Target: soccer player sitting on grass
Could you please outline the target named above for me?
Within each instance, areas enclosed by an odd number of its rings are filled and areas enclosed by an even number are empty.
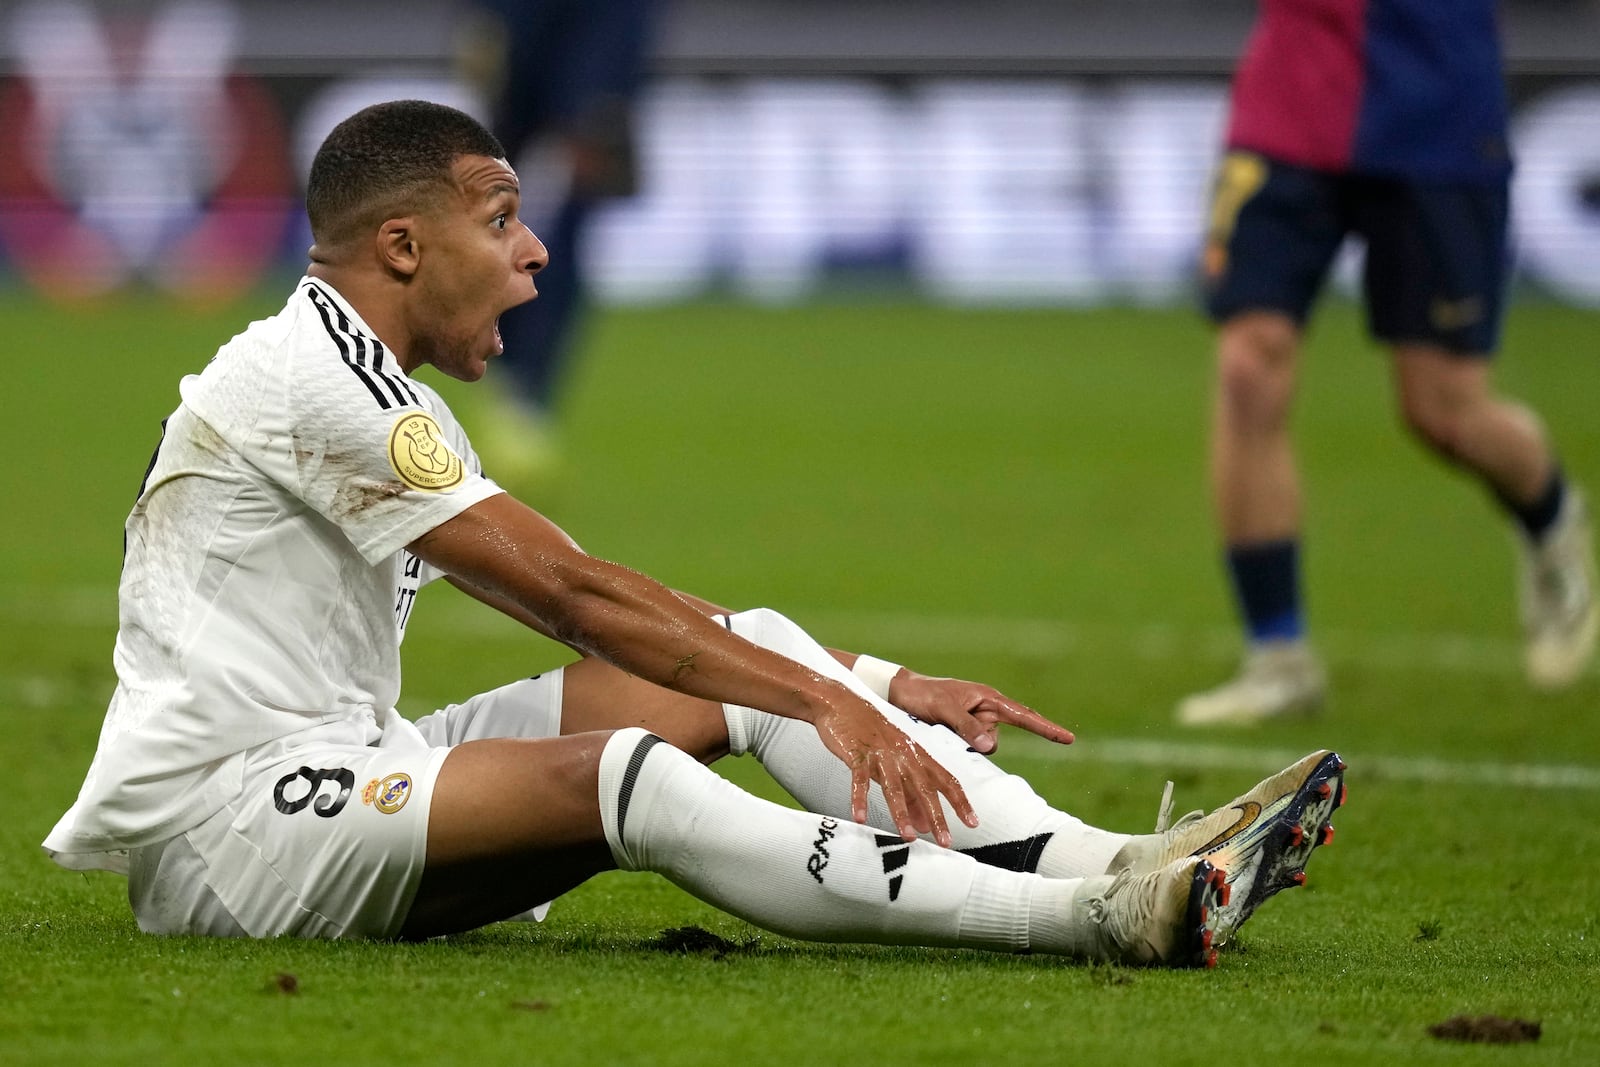
[[[410,376],[421,365],[473,382],[498,351],[497,316],[532,296],[546,250],[518,218],[518,181],[499,144],[470,117],[437,105],[405,100],[368,108],[336,127],[315,157],[308,186],[313,262],[282,310],[225,344],[201,374],[186,378],[128,523],[115,660],[119,681],[83,791],[44,844],[63,866],[127,871],[131,906],[142,930],[168,934],[406,938],[446,934],[519,915],[610,868],[655,870],[702,899],[769,929],[800,938],[1061,953],[1087,959],[1186,965],[1214,962],[1214,951],[1272,892],[1297,883],[1343,797],[1343,763],[1317,751],[1209,817],[1196,813],[1165,832],[1134,837],[1093,828],[1056,809],[989,760],[1001,722],[1065,744],[1071,734],[983,684],[920,675],[877,659],[827,650],[772,610],[731,613],[582,552],[564,532],[485,478],[466,436],[436,392]],[[411,723],[397,713],[400,643],[419,586],[439,577],[583,655],[569,667],[493,689]],[[809,812],[752,797],[701,765],[729,753],[754,753]]]

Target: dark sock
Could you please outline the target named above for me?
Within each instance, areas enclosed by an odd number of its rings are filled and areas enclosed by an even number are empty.
[[[1304,622],[1300,598],[1298,538],[1229,546],[1225,557],[1235,592],[1250,637],[1255,642],[1298,639],[1304,635]]]
[[[1553,469],[1547,485],[1535,499],[1527,504],[1520,504],[1496,489],[1495,495],[1501,504],[1515,519],[1533,543],[1541,542],[1559,514],[1566,495],[1567,487],[1561,467],[1558,463]]]

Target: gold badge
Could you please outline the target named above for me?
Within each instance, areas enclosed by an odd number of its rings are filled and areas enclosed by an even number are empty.
[[[403,772],[387,776],[380,784],[374,803],[376,810],[385,814],[392,814],[399,811],[408,800],[412,785],[411,777]]]
[[[395,424],[389,437],[388,448],[392,467],[401,480],[410,487],[425,491],[439,491],[455,487],[463,479],[463,462],[447,445],[437,421],[426,412],[412,411],[402,416]]]
[[[371,806],[373,803],[380,783],[378,779],[371,779],[365,786],[362,793],[361,799],[362,805]]]
[[[1443,331],[1461,330],[1474,325],[1483,317],[1483,303],[1476,297],[1471,296],[1458,300],[1452,301],[1441,298],[1434,299],[1430,306],[1430,318],[1433,326],[1437,329]]]
[[[1227,153],[1218,168],[1214,181],[1207,234],[1208,243],[1225,248],[1229,244],[1240,212],[1245,204],[1263,188],[1270,176],[1270,169],[1264,158],[1250,153],[1234,151]],[[1208,271],[1213,264],[1207,263]],[[1217,264],[1219,270],[1224,264]]]

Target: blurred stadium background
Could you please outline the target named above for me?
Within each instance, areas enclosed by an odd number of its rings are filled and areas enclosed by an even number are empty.
[[[664,5],[641,122],[641,195],[604,211],[584,249],[600,300],[621,305],[678,300],[719,292],[784,304],[840,288],[892,287],[961,304],[1159,303],[1185,299],[1229,72],[1253,12],[1252,0],[1000,0],[982,5],[932,0],[675,0]],[[484,112],[467,80],[463,8],[448,0],[6,0],[0,11],[0,262],[15,281],[57,295],[116,289],[132,281],[181,292],[235,293],[273,267],[298,270],[308,241],[297,203],[310,154],[332,123],[371,100],[420,95]],[[1521,283],[1559,300],[1600,305],[1600,5],[1595,0],[1510,0],[1502,6],[1515,103],[1516,225]],[[531,180],[527,219],[539,228],[539,183]]]

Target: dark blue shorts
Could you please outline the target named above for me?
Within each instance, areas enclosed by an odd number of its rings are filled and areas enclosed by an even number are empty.
[[[1466,355],[1491,354],[1498,344],[1508,266],[1508,184],[1446,184],[1317,171],[1278,163],[1254,154],[1233,152],[1224,157],[1216,178],[1204,263],[1206,308],[1215,322],[1249,310],[1281,310],[1303,325],[1345,236],[1355,234],[1366,242],[1363,283],[1368,327],[1373,336],[1386,343],[1427,342]]]

